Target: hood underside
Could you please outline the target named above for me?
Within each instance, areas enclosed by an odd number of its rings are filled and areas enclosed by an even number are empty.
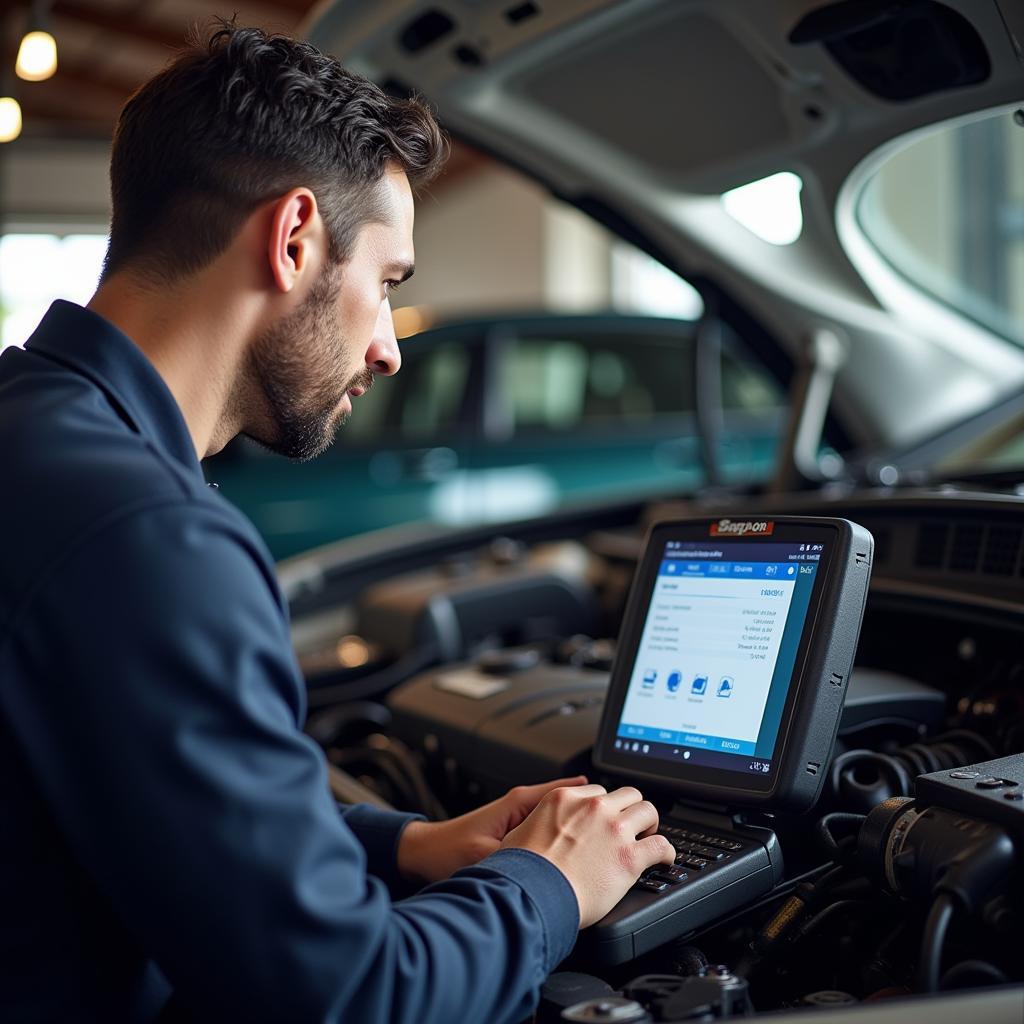
[[[904,443],[985,406],[1024,381],[1024,354],[960,320],[895,316],[854,265],[841,239],[855,188],[891,144],[931,125],[1024,101],[1024,5],[1006,0],[849,0],[837,4],[802,0],[447,0],[419,3],[402,0],[346,0],[320,6],[306,32],[312,41],[396,93],[416,91],[433,103],[448,130],[541,181],[556,195],[625,229],[684,275],[711,280],[761,321],[797,361],[822,328],[840,334],[848,356],[836,389],[836,409],[863,445]],[[718,197],[727,190],[785,169],[801,176],[803,231],[797,243],[778,248],[754,236],[726,213]]]

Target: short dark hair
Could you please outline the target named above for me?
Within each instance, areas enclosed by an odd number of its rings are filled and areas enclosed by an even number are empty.
[[[315,195],[330,238],[330,257],[337,262],[347,258],[362,225],[380,218],[378,187],[391,161],[404,169],[414,190],[424,187],[439,173],[447,157],[447,142],[429,109],[419,99],[393,99],[368,80],[349,71],[308,43],[217,19],[204,34],[196,32],[166,68],[142,86],[126,103],[115,130],[111,164],[112,224],[103,278],[127,266],[158,280],[171,281],[201,269],[227,248],[245,220],[259,204],[298,186],[308,186]]]

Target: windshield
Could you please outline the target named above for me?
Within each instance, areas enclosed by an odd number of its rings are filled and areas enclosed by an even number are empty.
[[[869,180],[858,200],[857,219],[866,237],[893,268],[907,280],[990,331],[1024,345],[1024,110],[991,114],[921,136],[894,153]]]
[[[855,215],[863,235],[894,271],[915,288],[931,296],[991,334],[1024,346],[1024,109],[1005,110],[958,122],[917,137],[892,153],[870,177],[858,196]],[[1017,400],[998,410],[983,410],[944,437],[938,436],[893,458],[895,463],[927,470],[932,478],[947,479],[965,475],[1012,472],[1024,467],[1024,423]]]

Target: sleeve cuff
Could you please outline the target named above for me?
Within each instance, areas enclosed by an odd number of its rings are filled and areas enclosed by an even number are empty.
[[[547,961],[544,972],[550,973],[570,952],[576,940],[579,928],[579,905],[574,891],[562,872],[548,860],[532,851],[518,848],[508,848],[496,852],[479,862],[477,867],[490,869],[516,882],[533,902],[542,921],[545,931]]]
[[[368,872],[383,881],[393,892],[404,889],[408,884],[402,878],[398,870],[397,855],[401,835],[406,825],[413,821],[427,820],[421,815],[391,810],[385,810],[366,804],[349,805],[339,805],[341,816],[366,851]]]

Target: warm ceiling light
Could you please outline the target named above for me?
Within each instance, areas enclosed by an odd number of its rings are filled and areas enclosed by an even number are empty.
[[[22,127],[22,115],[20,105],[16,99],[9,97],[0,97],[0,143],[12,142],[20,135]]]
[[[51,77],[57,69],[57,56],[56,41],[50,33],[40,30],[33,30],[25,34],[21,41],[15,68],[17,75],[24,80],[34,82],[42,81]]]

